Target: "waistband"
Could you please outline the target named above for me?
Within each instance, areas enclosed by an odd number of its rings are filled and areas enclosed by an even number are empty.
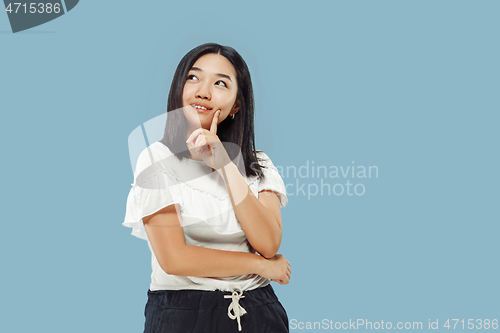
[[[239,292],[235,287],[233,292],[216,290],[215,291],[193,290],[158,290],[154,291],[148,290],[148,302],[159,306],[163,308],[188,309],[194,310],[199,309],[215,308],[226,309],[232,300],[223,296],[233,296],[234,291]],[[242,292],[243,298],[240,299],[241,304],[249,308],[256,306],[260,306],[264,304],[276,302],[278,299],[271,285],[269,285],[251,290]]]

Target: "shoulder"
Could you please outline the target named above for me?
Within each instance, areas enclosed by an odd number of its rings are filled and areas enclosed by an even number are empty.
[[[261,162],[261,161],[264,162],[270,161],[270,159],[269,157],[264,151],[260,150],[255,150],[258,161]]]
[[[263,179],[270,176],[275,178],[277,174],[278,174],[281,179],[281,175],[279,170],[272,161],[268,154],[267,155],[264,151],[258,150],[256,150],[256,154],[258,161],[258,162],[261,167],[263,175]]]
[[[264,151],[260,150],[256,150],[256,154],[258,161],[260,165],[266,167],[270,167],[274,168],[274,165],[271,159]]]
[[[165,168],[167,164],[166,162],[170,157],[174,156],[171,152],[167,146],[160,142],[154,142],[149,146],[142,150],[137,159],[136,166],[134,174],[135,179],[147,177],[157,173],[161,170]]]

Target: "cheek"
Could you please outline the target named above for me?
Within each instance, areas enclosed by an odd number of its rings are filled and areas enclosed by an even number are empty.
[[[224,102],[219,104],[219,108],[220,108],[225,111],[230,111],[232,104],[230,102],[226,101]]]
[[[182,97],[183,105],[187,99],[187,98],[189,95],[189,88],[184,87]]]
[[[224,97],[220,99],[218,105],[219,107],[228,111],[230,111],[234,104],[236,99],[235,98],[234,96],[222,96]]]

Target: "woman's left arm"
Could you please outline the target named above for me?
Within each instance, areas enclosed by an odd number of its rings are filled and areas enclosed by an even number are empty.
[[[235,164],[232,162],[217,170],[224,180],[236,215],[241,226],[251,246],[265,258],[272,258],[278,251],[281,243],[282,235],[281,209],[279,196],[274,192],[269,190],[260,191],[258,200],[250,189],[240,172]]]

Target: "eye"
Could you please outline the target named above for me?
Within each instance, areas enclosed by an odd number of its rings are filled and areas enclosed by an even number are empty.
[[[194,75],[192,74],[187,76],[187,80],[197,79],[198,78]]]
[[[222,84],[222,86],[227,87],[227,85],[224,81],[220,80],[216,82],[216,85],[221,85]],[[221,84],[219,84],[220,82]]]

